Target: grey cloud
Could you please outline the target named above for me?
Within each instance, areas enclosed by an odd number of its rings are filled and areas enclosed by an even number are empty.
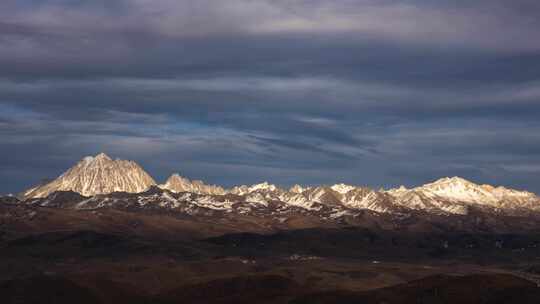
[[[537,33],[534,27],[538,22],[532,12],[537,6],[531,1],[519,1],[514,6],[502,1],[480,1],[476,3],[462,3],[451,6],[438,6],[419,1],[271,1],[265,0],[251,1],[235,0],[225,1],[203,0],[195,1],[159,1],[112,1],[108,3],[83,1],[76,5],[66,5],[66,2],[45,1],[31,10],[24,6],[15,6],[5,12],[3,17],[10,22],[23,22],[36,27],[78,36],[82,33],[139,32],[175,38],[239,33],[249,35],[296,33],[322,33],[351,32],[363,35],[423,43],[452,44],[505,49],[537,50],[540,46],[531,36]]]
[[[538,3],[534,1],[370,1],[120,1],[7,1],[0,4],[0,191],[18,191],[44,177],[54,177],[83,156],[103,151],[115,156],[137,160],[160,180],[176,170],[191,177],[227,185],[268,180],[281,184],[346,182],[373,186],[422,183],[444,175],[462,175],[473,179],[540,191],[538,120],[540,113],[540,46],[535,38],[539,33]]]

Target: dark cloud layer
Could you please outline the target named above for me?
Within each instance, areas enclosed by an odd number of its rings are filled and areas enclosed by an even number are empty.
[[[116,0],[112,1],[10,0],[0,2],[0,192],[17,192],[42,179],[54,177],[83,156],[103,151],[117,157],[137,160],[159,180],[174,172],[228,186],[269,180],[282,185],[344,182],[374,186],[416,185],[442,176],[459,175],[480,182],[508,185],[540,192],[540,41],[540,8],[537,1],[373,1],[369,0],[317,1],[230,1]]]

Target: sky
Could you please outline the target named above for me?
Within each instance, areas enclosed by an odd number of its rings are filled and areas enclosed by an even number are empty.
[[[345,183],[374,187],[415,186],[446,176],[460,176],[476,182],[507,186],[540,193],[540,2],[536,0],[406,0],[402,1],[382,0],[224,0],[1,0],[0,5],[0,193],[16,193],[47,178],[55,178],[83,157],[105,151],[110,157],[135,160],[160,182],[176,171],[184,176],[226,186],[269,181],[281,186]]]

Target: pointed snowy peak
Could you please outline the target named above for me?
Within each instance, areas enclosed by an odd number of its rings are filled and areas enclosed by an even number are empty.
[[[418,188],[426,189],[435,192],[442,194],[450,194],[460,192],[466,192],[477,189],[481,186],[470,181],[460,177],[454,176],[456,177],[444,177],[430,183],[425,184]]]
[[[382,191],[391,195],[398,195],[406,193],[410,190],[403,185],[401,185],[397,188],[393,188],[385,191]]]
[[[494,196],[492,192],[472,182],[460,177],[454,176],[456,177],[448,177],[442,178],[414,189],[430,196],[435,195],[442,198],[454,201],[458,201],[482,204],[492,204],[498,201],[498,198]]]
[[[152,177],[142,169],[139,165],[132,161],[120,160],[113,160],[104,153],[101,153],[93,157],[89,156],[85,157],[74,166],[56,179],[46,184],[31,188],[24,193],[24,198],[31,198],[44,197],[55,191],[73,191],[85,196],[93,196],[99,194],[105,194],[113,192],[125,192],[136,193],[144,191],[149,187],[156,184]]]
[[[453,177],[449,178],[442,178],[436,181],[414,189],[430,195],[436,195],[439,197],[454,201],[473,203],[483,205],[490,205],[496,207],[509,207],[518,208],[531,205],[538,201],[538,197],[532,193],[524,191],[519,191],[502,187],[495,187],[488,185],[480,185],[459,177]]]
[[[307,189],[297,184],[296,184],[290,188],[289,191],[289,192],[297,194],[300,194],[306,190]]]
[[[100,153],[94,157],[94,161],[95,160],[101,161],[99,160],[106,161],[112,161],[112,160],[107,154],[103,153]]]
[[[110,162],[113,161],[107,154],[103,153],[99,153],[98,155],[94,156],[87,156],[82,159],[82,160],[77,163],[79,164],[90,164],[99,162],[104,163]]]
[[[159,186],[160,188],[169,190],[173,192],[189,192],[201,194],[206,194],[221,195],[225,193],[224,189],[218,186],[212,185],[207,185],[203,182],[198,180],[192,181],[187,178],[183,177],[179,173],[174,173],[167,179],[166,183]]]
[[[179,174],[178,173],[174,173],[166,180],[165,184],[160,185],[160,187],[166,189],[170,190],[174,192],[183,192],[188,190],[184,189],[188,187],[191,185],[191,181],[188,179],[183,177]]]
[[[250,188],[250,192],[259,191],[257,190],[268,191],[274,191],[278,188],[276,186],[265,181],[265,182],[253,185]]]
[[[283,191],[276,186],[267,182],[263,182],[263,183],[256,184],[249,186],[245,185],[237,186],[231,189],[230,193],[238,195],[244,195],[255,192],[276,192],[276,191],[280,192]]]
[[[461,177],[455,176],[453,177],[444,177],[439,179],[435,181],[424,185],[424,187],[459,187],[465,185],[471,185],[478,186],[478,185],[472,182]]]
[[[330,187],[333,190],[341,194],[345,194],[352,190],[354,190],[356,187],[342,183],[338,184],[336,184]]]
[[[167,179],[166,183],[172,183],[180,181],[184,181],[188,179],[183,177],[178,173],[174,173]]]
[[[477,184],[473,182],[466,179],[459,177],[456,176],[452,177],[447,177],[439,179],[431,183],[422,186],[423,188],[438,189],[465,189],[470,190],[474,189],[483,193],[488,193],[491,195],[496,195],[500,196],[507,195],[511,195],[530,196],[535,194],[530,192],[511,189],[501,186],[494,186],[486,184]]]

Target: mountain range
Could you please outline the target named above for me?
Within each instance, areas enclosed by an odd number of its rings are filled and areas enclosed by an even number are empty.
[[[510,214],[521,214],[540,211],[540,197],[530,192],[486,185],[480,185],[459,177],[446,177],[424,185],[410,189],[403,187],[387,190],[376,190],[365,187],[342,184],[337,184],[330,186],[315,186],[305,187],[296,185],[286,190],[267,182],[251,185],[242,185],[228,189],[183,177],[176,173],[170,176],[165,183],[159,184],[140,166],[134,162],[118,159],[114,160],[102,152],[96,156],[85,157],[74,166],[51,182],[33,187],[21,194],[22,200],[46,204],[48,198],[58,192],[71,191],[89,199],[77,203],[77,208],[87,208],[111,204],[111,202],[91,205],[91,201],[118,193],[138,194],[138,200],[143,201],[149,190],[160,191],[161,195],[153,204],[161,206],[177,206],[192,204],[202,208],[225,210],[234,210],[233,206],[245,205],[244,210],[267,208],[272,203],[280,205],[282,209],[297,208],[312,211],[331,210],[331,217],[338,217],[353,213],[358,210],[368,210],[379,213],[403,213],[416,210],[437,214],[467,215],[472,207],[488,212]]]
[[[346,294],[327,293],[325,303],[359,302],[364,303],[417,303],[419,299],[435,303],[479,303],[460,299],[475,281],[483,299],[496,299],[488,303],[538,303],[539,266],[537,262],[540,251],[540,198],[534,193],[474,183],[459,177],[447,177],[413,188],[401,187],[387,190],[344,184],[313,186],[295,185],[288,189],[266,182],[225,188],[173,174],[163,183],[158,183],[136,162],[109,158],[105,153],[84,158],[54,180],[33,187],[17,196],[0,196],[0,259],[5,262],[0,264],[0,298],[7,303],[42,303],[44,299],[71,296],[62,303],[313,303],[324,298],[320,291],[347,290]],[[453,282],[455,278],[479,272],[488,276]],[[510,291],[511,298],[492,294],[496,286],[505,292]],[[356,286],[382,289],[369,294],[356,290]],[[535,294],[531,301],[516,300],[516,294],[525,298]],[[447,301],[434,300],[438,295],[454,297]],[[525,289],[512,289],[516,281]],[[255,293],[245,301],[247,290]],[[435,275],[449,273],[449,279]],[[390,294],[393,298],[381,298],[381,294]],[[492,280],[493,284],[486,287],[485,280]],[[269,301],[260,301],[274,295]]]

